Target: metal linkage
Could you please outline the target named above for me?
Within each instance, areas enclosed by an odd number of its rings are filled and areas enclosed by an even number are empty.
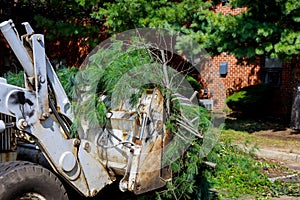
[[[0,26],[1,31],[18,59],[22,65],[27,76],[29,77],[33,77],[34,75],[34,69],[33,64],[31,60],[31,58],[26,49],[23,45],[22,42],[18,36],[18,35],[15,29],[14,30],[14,25],[12,21],[13,20],[8,20],[1,23]]]
[[[14,28],[14,23],[10,20],[0,24],[0,29],[10,45],[24,69],[26,88],[22,88],[8,84],[2,78],[0,81],[0,113],[14,117],[16,120],[16,127],[20,130],[32,136],[36,143],[43,153],[53,169],[85,196],[89,197],[95,195],[106,185],[112,183],[111,179],[104,166],[99,161],[96,154],[96,145],[87,141],[67,137],[61,127],[65,125],[53,114],[55,111],[73,121],[72,115],[70,111],[70,103],[65,92],[48,59],[45,54],[44,36],[40,34],[35,34],[28,23],[24,23],[27,33],[20,41],[19,36]],[[55,106],[49,109],[49,98],[54,97]],[[51,89],[51,94],[48,93]]]

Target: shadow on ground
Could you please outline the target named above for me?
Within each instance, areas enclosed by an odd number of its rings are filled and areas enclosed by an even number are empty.
[[[279,131],[283,131],[290,127],[290,117],[288,116],[270,116],[272,115],[266,116],[245,116],[234,113],[233,114],[227,115],[225,122],[225,127],[223,127],[227,130],[231,129],[237,131],[241,131],[251,133],[255,132],[268,130]],[[297,132],[294,133],[297,134]]]

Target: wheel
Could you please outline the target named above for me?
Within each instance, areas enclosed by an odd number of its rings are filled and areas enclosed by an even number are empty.
[[[52,172],[36,164],[25,161],[15,161],[11,162],[5,163],[0,164],[0,200],[14,200],[18,199],[23,200],[66,200],[68,199],[66,191],[61,182]]]

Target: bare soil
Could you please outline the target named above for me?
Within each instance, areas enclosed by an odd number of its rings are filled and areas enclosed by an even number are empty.
[[[300,154],[300,132],[293,130],[289,128],[290,118],[289,116],[283,116],[276,117],[272,116],[264,117],[257,117],[245,118],[237,116],[227,116],[225,123],[225,130],[232,130],[240,132],[243,132],[242,137],[234,133],[234,137],[238,137],[236,141],[240,140],[241,143],[243,139],[249,140],[252,144],[256,144],[260,148],[264,148],[268,149],[281,151],[283,152]],[[235,140],[233,137],[233,141]]]
[[[289,128],[284,129],[286,130],[274,130],[274,129],[255,132],[252,133],[252,135],[261,136],[260,138],[262,139],[261,142],[257,141],[259,146],[262,148],[264,148],[281,151],[289,153],[293,153],[300,154],[300,132],[296,131]]]
[[[287,140],[298,141],[300,142],[300,132],[298,131],[293,130],[288,128],[284,129],[286,130],[268,130],[256,132],[252,133],[252,134],[256,135],[260,135],[265,137],[277,139],[283,140]]]

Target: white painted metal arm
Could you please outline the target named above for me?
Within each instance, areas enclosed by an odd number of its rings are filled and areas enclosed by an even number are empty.
[[[7,21],[0,24],[0,28],[23,67],[27,78],[25,81],[30,81],[30,87],[26,88],[27,89],[7,84],[5,79],[0,79],[0,113],[12,116],[16,118],[16,127],[20,130],[29,134],[33,137],[54,170],[67,180],[71,185],[84,195],[88,197],[96,195],[104,186],[112,182],[107,170],[97,158],[95,154],[96,150],[96,145],[88,141],[68,138],[61,127],[65,125],[60,123],[52,108],[50,112],[49,105],[49,99],[48,88],[54,93],[55,99],[56,107],[60,113],[66,116],[71,120],[73,119],[70,110],[70,103],[65,92],[48,59],[45,54],[45,47],[43,35],[39,34],[32,34],[32,30],[29,24],[26,24],[26,30],[31,32],[23,36],[32,48],[32,51],[27,51],[13,27],[12,21]]]

